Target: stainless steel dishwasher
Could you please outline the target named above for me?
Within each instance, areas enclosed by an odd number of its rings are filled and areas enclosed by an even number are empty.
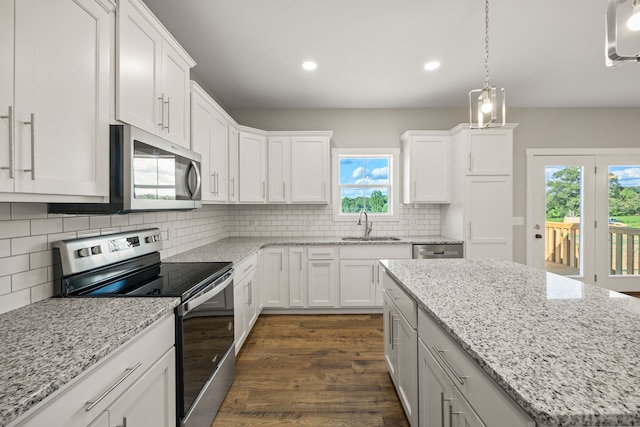
[[[463,244],[413,244],[413,258],[416,259],[462,258],[464,257]]]

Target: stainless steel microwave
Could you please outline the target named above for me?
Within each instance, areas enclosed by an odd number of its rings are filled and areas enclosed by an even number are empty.
[[[110,199],[108,203],[59,203],[49,204],[49,213],[90,214],[108,214],[140,211],[189,210],[201,207],[201,155],[137,128],[127,125],[110,125]]]

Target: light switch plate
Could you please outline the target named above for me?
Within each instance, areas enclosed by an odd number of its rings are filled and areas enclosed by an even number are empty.
[[[524,225],[524,217],[512,217],[512,225]]]

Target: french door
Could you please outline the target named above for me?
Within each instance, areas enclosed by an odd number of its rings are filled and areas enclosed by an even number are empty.
[[[640,288],[640,150],[621,150],[528,150],[527,193],[527,264],[554,273],[575,278],[613,290],[639,292]]]

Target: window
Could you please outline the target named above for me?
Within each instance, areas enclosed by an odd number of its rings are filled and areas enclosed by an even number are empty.
[[[354,220],[362,210],[366,210],[371,216],[383,220],[398,221],[398,196],[397,192],[398,178],[398,166],[399,150],[395,149],[333,149],[334,189],[334,220],[342,220],[347,221]]]

